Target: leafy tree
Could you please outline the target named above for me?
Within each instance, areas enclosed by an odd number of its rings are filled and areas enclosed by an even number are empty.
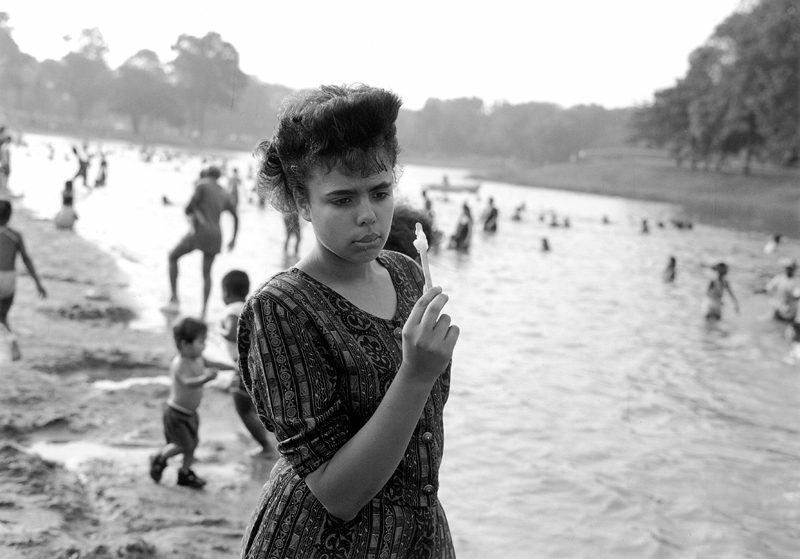
[[[0,83],[13,93],[11,105],[17,107],[22,97],[22,92],[25,86],[25,72],[30,63],[32,57],[21,52],[11,34],[13,30],[9,24],[9,14],[0,11]]]
[[[69,94],[73,103],[75,116],[78,122],[82,123],[99,102],[107,98],[112,78],[111,72],[105,60],[108,48],[98,28],[83,30],[77,40],[77,48],[65,56],[62,60],[64,71],[62,75],[64,88]]]
[[[178,125],[183,122],[183,115],[172,87],[168,80],[167,75],[156,53],[150,50],[141,50],[125,61],[118,69],[116,73],[114,102],[111,109],[129,116],[134,134],[140,135],[144,121],[160,119]]]
[[[182,33],[171,49],[177,54],[171,65],[174,71],[175,82],[186,104],[193,109],[194,124],[201,137],[204,135],[206,113],[211,106],[235,107],[237,97],[246,85],[246,77],[239,68],[239,54],[233,45],[223,40],[218,33],[211,32],[200,38]]]

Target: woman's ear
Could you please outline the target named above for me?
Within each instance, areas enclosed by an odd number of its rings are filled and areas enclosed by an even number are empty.
[[[307,200],[297,200],[296,198],[295,203],[298,211],[298,215],[308,222],[311,222],[311,215],[309,203]]]

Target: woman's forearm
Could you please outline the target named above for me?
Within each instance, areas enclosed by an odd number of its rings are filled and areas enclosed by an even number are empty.
[[[332,515],[343,520],[350,520],[379,492],[393,474],[403,457],[423,410],[432,387],[430,383],[413,380],[405,374],[403,365],[373,416],[331,459],[306,477],[306,483],[312,492]]]

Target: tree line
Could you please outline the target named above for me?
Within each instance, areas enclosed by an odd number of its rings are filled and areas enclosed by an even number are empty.
[[[700,164],[721,169],[732,155],[741,155],[743,172],[749,175],[753,159],[785,166],[797,166],[800,161],[800,3],[796,0],[758,0],[750,3],[748,8],[731,15],[718,26],[708,40],[690,55],[688,72],[674,86],[655,92],[653,102],[637,109],[632,119],[633,137],[652,145],[669,149],[679,166],[686,160],[694,169]]]
[[[293,91],[285,86],[266,83],[241,71],[237,49],[213,31],[200,38],[182,33],[171,48],[175,57],[163,62],[152,50],[141,50],[112,70],[105,59],[109,48],[99,28],[83,30],[77,38],[70,39],[72,50],[60,60],[39,60],[21,51],[15,41],[9,15],[0,11],[0,105],[20,123],[39,129],[77,133],[111,134],[141,141],[171,141],[221,147],[249,148],[273,130],[281,101]],[[631,110],[610,110],[594,105],[564,108],[552,103],[496,104],[487,107],[478,97],[446,100],[430,99],[420,111],[402,109],[397,130],[405,150],[413,155],[439,157],[502,157],[537,163],[568,160],[584,148],[622,146],[627,138]]]

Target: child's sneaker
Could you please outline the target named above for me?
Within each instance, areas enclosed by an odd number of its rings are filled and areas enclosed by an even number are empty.
[[[179,470],[178,474],[177,485],[182,486],[198,489],[202,488],[206,484],[206,480],[199,477],[191,470],[184,472],[183,470]]]
[[[160,482],[164,470],[167,466],[167,460],[163,458],[158,454],[157,454],[150,457],[150,476],[156,483]]]

